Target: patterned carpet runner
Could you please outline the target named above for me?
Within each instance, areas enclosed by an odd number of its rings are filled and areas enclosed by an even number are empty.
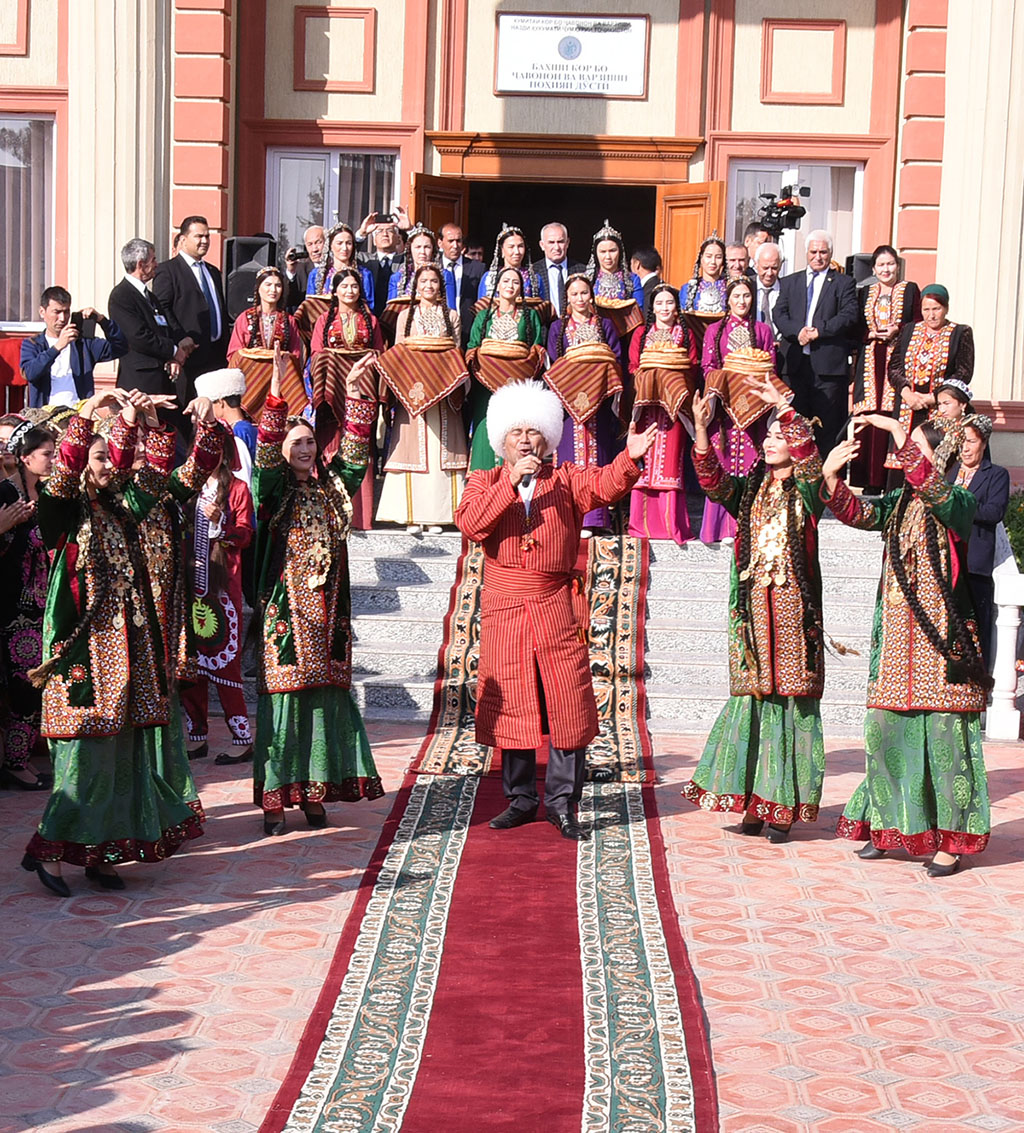
[[[490,754],[473,742],[471,689],[478,629],[475,621],[481,565],[475,548],[464,549],[446,627],[431,734],[396,800],[294,1061],[259,1133],[477,1133],[481,1130],[560,1133],[710,1133],[718,1128],[716,1093],[703,1013],[674,910],[657,818],[642,683],[643,617],[647,574],[646,547],[636,539],[592,539],[588,561],[592,663],[602,723],[580,812],[593,837],[577,845],[564,840],[544,821],[510,831],[492,831],[487,822],[506,805]]]
[[[586,541],[586,593],[589,609],[588,642],[601,731],[588,748],[588,779],[645,782],[651,777],[651,743],[647,728],[643,664],[645,609],[649,557],[647,541],[627,536],[597,536]],[[464,541],[445,625],[444,643],[440,651],[433,709],[428,733],[411,770],[427,774],[487,774],[491,767],[492,751],[476,743],[474,717],[480,617],[479,601],[483,572],[483,554],[479,545]]]

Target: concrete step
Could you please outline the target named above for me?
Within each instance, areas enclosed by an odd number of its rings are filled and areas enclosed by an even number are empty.
[[[414,585],[398,587],[382,584],[378,585],[352,585],[351,590],[352,616],[369,616],[388,613],[418,613],[434,615],[440,632],[440,623],[449,606],[451,587],[432,584]]]
[[[371,611],[362,611],[354,614],[352,623],[355,636],[354,653],[359,654],[374,650],[381,643],[404,643],[416,650],[434,648],[435,655],[443,640],[443,619],[439,614],[420,611],[375,613]]]
[[[385,676],[371,677],[353,683],[353,695],[359,708],[371,713],[381,709],[403,712],[406,719],[428,718],[433,705],[433,678],[428,681],[403,680],[399,678]]]
[[[457,559],[456,555],[412,558],[375,556],[368,555],[349,559],[351,585],[406,587],[411,586],[429,586],[442,587],[447,593],[454,581]]]
[[[414,647],[407,642],[372,642],[369,647],[356,645],[353,650],[353,679],[360,682],[373,678],[383,677],[405,681],[433,682],[436,676],[437,658],[440,641],[437,648]]]

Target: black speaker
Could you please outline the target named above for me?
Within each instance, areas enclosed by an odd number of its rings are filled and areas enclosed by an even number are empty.
[[[251,261],[237,267],[228,274],[226,286],[226,302],[229,316],[232,321],[255,302],[256,277],[265,265],[255,261]]]
[[[875,280],[871,263],[872,253],[857,253],[847,257],[845,264],[845,273],[853,278],[858,288],[868,285]],[[905,262],[902,257],[898,257],[899,271],[899,278],[904,279]]]
[[[224,272],[226,276],[246,264],[255,263],[262,267],[270,266],[276,264],[277,254],[277,241],[268,233],[261,233],[248,236],[234,236],[226,239],[224,245]]]

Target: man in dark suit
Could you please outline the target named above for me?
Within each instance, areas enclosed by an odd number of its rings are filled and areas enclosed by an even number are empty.
[[[859,313],[854,280],[831,267],[832,242],[828,232],[817,230],[809,233],[806,242],[807,269],[782,278],[773,313],[775,325],[781,337],[779,349],[785,363],[785,379],[794,393],[793,407],[806,418],[817,417],[822,424],[814,430],[818,449],[824,454],[831,450],[846,419],[849,381],[849,355],[857,333]]]
[[[137,389],[149,394],[176,394],[173,378],[178,374],[192,347],[192,342],[146,286],[156,273],[157,261],[154,244],[136,237],[122,248],[121,257],[126,276],[112,289],[107,303],[112,317],[121,328],[129,350],[120,360],[116,385],[124,389]],[[161,418],[169,421],[184,435],[186,424],[180,410],[167,411],[160,409]]]
[[[367,225],[366,233],[373,241],[374,249],[373,253],[358,253],[357,260],[367,266],[374,278],[374,294],[373,313],[379,317],[387,302],[389,282],[391,275],[400,270],[404,262],[403,239],[398,226],[392,221],[374,221]]]
[[[158,265],[151,289],[167,317],[174,320],[195,343],[195,349],[188,357],[175,382],[180,406],[186,405],[195,398],[194,380],[199,374],[225,367],[227,346],[231,331],[220,270],[204,262],[210,246],[209,228],[205,217],[191,216],[182,221],[177,256]]]
[[[91,307],[82,308],[82,320],[99,322],[104,338],[82,337],[79,328],[71,318],[71,294],[62,286],[50,286],[42,292],[39,313],[45,327],[42,334],[23,340],[20,349],[20,368],[26,381],[29,407],[40,407],[52,404],[73,404],[94,394],[93,372],[96,364],[121,357],[128,351],[128,345],[116,322],[108,319]]]
[[[633,250],[630,265],[631,270],[640,280],[643,292],[643,312],[645,320],[649,312],[651,294],[656,286],[663,282],[661,274],[663,263],[660,254],[653,245],[640,245]]]
[[[440,243],[449,307],[459,312],[461,327],[461,346],[465,349],[475,315],[474,309],[480,281],[487,269],[483,263],[464,258],[464,236],[461,228],[452,222],[443,226],[440,233]]]
[[[539,245],[545,256],[531,264],[533,270],[542,280],[549,296],[557,318],[561,318],[565,311],[565,282],[568,277],[585,271],[585,265],[568,259],[570,239],[565,225],[557,221],[546,223],[540,232]]]

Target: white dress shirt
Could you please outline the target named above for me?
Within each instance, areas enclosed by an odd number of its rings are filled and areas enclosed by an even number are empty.
[[[529,477],[529,483],[525,485],[522,479],[517,486],[518,492],[523,503],[526,514],[529,516],[532,499],[536,486],[537,479],[536,475]]]
[[[209,295],[213,300],[212,304],[208,302],[211,324],[210,331],[211,341],[217,341],[221,337],[222,329],[222,314],[217,296],[217,291],[211,274],[203,261],[194,259],[184,252],[177,253],[190,267],[201,291],[206,299],[208,289]],[[204,288],[203,279],[206,285]]]
[[[79,400],[71,369],[71,345],[69,344],[59,351],[50,368],[50,391],[48,405],[74,405]],[[47,347],[57,349],[58,339],[46,334]]]
[[[805,283],[808,287],[813,283],[813,288],[805,319],[805,327],[809,328],[813,326],[813,317],[820,298],[822,288],[826,279],[828,268],[822,270],[817,273],[807,267]],[[810,343],[803,346],[803,354],[810,355]]]

